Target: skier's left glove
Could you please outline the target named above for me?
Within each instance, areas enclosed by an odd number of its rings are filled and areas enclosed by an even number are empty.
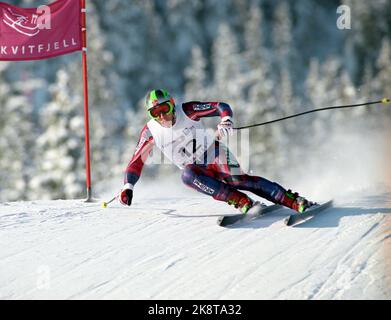
[[[218,131],[220,137],[229,136],[233,135],[233,125],[232,118],[230,117],[224,117],[220,123],[217,127]]]
[[[121,204],[128,206],[130,206],[132,202],[133,194],[133,186],[130,184],[128,183],[124,185],[119,195],[119,200]]]

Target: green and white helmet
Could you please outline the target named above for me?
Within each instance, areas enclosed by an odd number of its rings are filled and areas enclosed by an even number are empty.
[[[153,90],[148,93],[146,97],[145,104],[146,109],[148,110],[159,105],[163,103],[168,102],[171,106],[173,108],[175,107],[175,103],[173,98],[171,96],[166,90],[162,89],[156,89],[158,90]]]

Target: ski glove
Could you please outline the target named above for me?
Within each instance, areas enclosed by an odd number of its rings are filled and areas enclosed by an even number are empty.
[[[133,186],[130,184],[128,183],[124,185],[119,195],[119,200],[121,204],[129,206],[131,205],[133,196],[133,189],[132,191]]]
[[[222,137],[230,135],[230,136],[233,135],[233,123],[230,117],[226,117],[225,119],[224,117],[220,123],[217,127],[218,131],[220,137]]]

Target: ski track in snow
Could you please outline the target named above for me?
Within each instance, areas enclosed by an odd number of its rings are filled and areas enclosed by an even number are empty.
[[[81,200],[67,200],[0,203],[0,299],[257,299],[391,299],[390,277],[383,265],[384,255],[383,244],[391,235],[390,228],[383,225],[391,215],[390,192],[365,198],[358,194],[356,199],[347,203],[338,203],[312,220],[293,228],[284,226],[283,219],[288,213],[285,208],[255,221],[228,228],[216,226],[217,215],[237,212],[231,207],[196,194],[181,197],[136,199],[132,207],[126,208],[114,203],[106,209],[100,208],[100,203],[85,203]]]

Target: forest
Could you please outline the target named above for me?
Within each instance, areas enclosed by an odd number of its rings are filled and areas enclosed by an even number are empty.
[[[90,131],[93,185],[103,189],[105,184],[114,179],[122,186],[123,172],[132,156],[142,128],[148,119],[144,104],[145,95],[150,89],[164,88],[172,94],[177,104],[187,101],[224,101],[233,108],[235,127],[268,121],[312,109],[340,105],[363,103],[391,96],[391,1],[383,0],[273,0],[87,0],[87,25]],[[80,51],[70,54],[45,60],[12,62],[0,61],[0,201],[81,198],[85,196],[85,172],[83,94]],[[348,144],[355,144],[375,133],[386,140],[391,131],[391,106],[382,104],[343,110],[325,111],[243,131],[248,143],[248,171],[283,182],[287,175],[299,177],[316,174],[325,158],[345,157],[342,149],[333,153],[331,143],[354,137]],[[174,166],[153,164],[144,168],[143,179],[176,173]],[[348,6],[351,18],[351,28],[340,29],[336,23],[340,15],[337,11],[341,5]],[[5,1],[21,7],[34,7],[52,2],[43,0]],[[217,126],[218,119],[208,119],[208,127]],[[367,152],[364,144],[356,146],[360,152]]]

